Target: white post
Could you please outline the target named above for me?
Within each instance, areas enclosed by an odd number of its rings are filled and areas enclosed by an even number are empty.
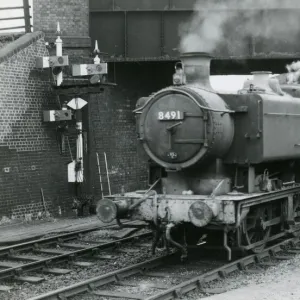
[[[81,109],[88,103],[82,99],[78,97],[74,97],[68,104],[68,106],[75,110],[76,110],[76,128],[78,132],[76,142],[76,158],[72,162],[68,164],[68,181],[70,182],[74,182],[79,183],[84,181],[84,177],[83,156],[83,149],[82,126],[82,113]]]
[[[77,146],[76,160],[80,167],[79,168],[76,173],[76,182],[83,182],[83,160],[83,148],[82,129],[82,121],[78,121],[80,122],[76,122],[76,126],[78,131]]]
[[[57,26],[57,31],[56,48],[56,56],[62,56],[62,41],[60,37],[61,32],[60,31],[60,25],[58,21]],[[60,72],[56,77],[57,82],[57,86],[60,86],[63,80],[63,72]]]
[[[100,53],[99,49],[98,48],[98,43],[96,39],[95,43],[95,47],[94,52],[96,55],[94,59],[94,64],[100,64],[101,61],[99,57],[98,58],[98,53]]]
[[[78,103],[79,99],[77,97],[75,98],[76,104],[76,128],[78,132],[77,143],[76,160],[79,166],[81,166],[77,169],[76,176],[76,182],[83,182],[83,148],[82,129],[82,114],[81,109],[79,109]]]

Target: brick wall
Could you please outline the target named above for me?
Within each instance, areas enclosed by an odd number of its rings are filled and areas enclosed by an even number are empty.
[[[138,146],[136,137],[135,120],[132,111],[135,105],[135,98],[127,98],[125,94],[121,94],[121,90],[119,88],[115,90],[108,90],[101,95],[91,95],[89,103],[89,114],[90,160],[91,184],[96,195],[100,195],[100,187],[96,156],[95,153],[98,152],[100,163],[104,194],[108,194],[108,189],[105,165],[104,156],[104,152],[106,152],[107,158],[109,176],[111,185],[112,193],[119,193],[123,184],[127,191],[146,187],[147,173],[146,164],[146,160],[142,152],[138,152]]]
[[[78,64],[83,63],[93,63],[93,59],[91,50],[91,40],[89,36],[89,0],[33,0],[33,31],[43,31],[45,34],[45,39],[49,44],[49,54],[55,56],[56,52],[55,42],[56,38],[57,22],[60,22],[61,38],[63,42],[63,54],[69,56],[69,61],[70,65],[76,63]],[[70,73],[70,68],[65,68],[69,75]]]
[[[123,63],[109,64],[109,80],[118,83],[117,87],[106,91],[100,95],[91,95],[89,101],[89,127],[90,149],[90,188],[94,189],[94,193],[99,196],[100,192],[100,185],[95,152],[99,154],[104,194],[108,194],[107,180],[105,170],[104,157],[103,152],[107,153],[108,170],[111,183],[112,193],[120,193],[122,184],[126,191],[147,188],[147,164],[148,158],[141,147],[137,139],[135,117],[132,112],[135,108],[136,103],[139,97],[146,96],[159,89],[171,84],[173,68],[173,63],[159,62],[161,63],[145,63]]]
[[[33,0],[33,27],[34,31],[43,31],[45,34],[45,39],[50,42],[55,42],[55,34],[57,26],[57,22],[59,22],[62,33],[62,38],[64,42],[64,46],[67,48],[72,48],[76,50],[80,48],[90,48],[89,25],[89,0]]]
[[[70,159],[68,153],[61,156],[58,151],[58,146],[56,142],[56,136],[55,125],[42,122],[42,112],[46,109],[57,109],[57,103],[50,90],[49,79],[47,71],[41,71],[35,68],[35,57],[48,55],[44,40],[44,35],[40,32],[28,34],[0,49],[0,133],[0,216],[21,216],[30,212],[36,214],[42,207],[40,189],[43,189],[45,200],[52,212],[57,214],[59,204],[63,212],[70,211],[71,199],[68,193],[67,174],[67,168],[66,164]]]
[[[56,30],[56,23],[60,22],[61,29],[64,35],[73,36],[84,37],[89,35],[89,0],[33,0],[33,26],[35,31],[38,30],[42,31],[46,34],[50,33],[54,33]]]
[[[57,100],[50,91],[49,79],[47,71],[40,71],[34,68],[35,57],[47,55],[48,51],[44,45],[44,36],[36,32],[20,42],[22,38],[11,44],[17,43],[17,49],[10,47],[8,56],[0,53],[0,107],[1,111],[0,122],[1,126],[0,139],[0,215],[15,216],[22,216],[29,213],[36,213],[42,209],[40,189],[43,189],[46,203],[51,212],[57,214],[59,205],[63,213],[67,213],[71,211],[72,194],[67,182],[67,163],[71,160],[67,146],[64,154],[60,156],[56,141],[55,124],[42,123],[42,110],[57,108]],[[83,116],[83,126],[88,132],[88,151],[85,155],[86,182],[83,191],[100,196],[99,178],[95,153],[99,152],[104,190],[104,194],[108,193],[106,181],[103,153],[106,151],[112,192],[118,194],[123,184],[127,191],[147,187],[147,158],[136,139],[136,130],[135,119],[132,112],[139,97],[147,95],[171,83],[173,69],[172,64],[163,62],[157,63],[123,63],[109,64],[109,81],[119,84],[115,89],[105,89],[102,93],[82,96],[88,103]],[[92,57],[88,58],[91,49],[81,44],[73,47],[63,35],[64,48],[63,53],[70,55],[70,62],[82,63],[92,61]],[[52,19],[39,11],[47,11],[47,6],[52,0],[35,0],[33,4],[34,8],[35,32],[40,23],[40,29]],[[66,5],[65,1],[52,1],[56,8]],[[64,30],[70,28],[69,36],[76,33],[73,30],[74,24],[70,26],[66,23]],[[74,138],[71,142],[72,155],[75,156]],[[55,48],[51,48],[50,54],[55,55]],[[40,19],[35,17],[40,13]],[[75,2],[81,5],[82,1]]]

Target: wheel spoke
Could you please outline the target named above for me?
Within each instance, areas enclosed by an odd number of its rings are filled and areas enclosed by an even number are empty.
[[[263,244],[259,246],[252,248],[251,251],[255,253],[262,251],[270,235],[271,230],[271,226],[269,226],[265,229],[262,228],[262,222],[266,222],[272,219],[272,207],[270,204],[269,206],[256,208],[250,211],[243,222],[244,229],[243,240],[248,247],[257,242],[263,242]]]

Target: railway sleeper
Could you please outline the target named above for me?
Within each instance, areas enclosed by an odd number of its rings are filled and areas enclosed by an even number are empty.
[[[21,268],[23,265],[19,263],[15,262],[5,261],[4,262],[0,262],[0,267],[3,268]]]
[[[94,291],[90,293],[97,296],[107,297],[118,298],[136,299],[141,300],[145,299],[145,297],[144,295],[132,294],[125,292],[115,292],[103,290],[99,290],[101,291]]]
[[[13,287],[4,285],[0,285],[0,292],[8,292],[13,289]]]
[[[39,253],[58,255],[62,255],[67,254],[72,252],[70,251],[68,251],[56,249],[50,249],[43,248],[39,249],[36,249],[35,252]]]
[[[161,283],[148,283],[147,281],[147,287],[155,288],[156,289],[160,289],[164,290],[169,288],[170,287]],[[124,286],[138,287],[139,285],[139,283],[131,283],[130,281],[126,281],[125,280],[117,282],[116,281],[115,285]]]
[[[79,267],[90,267],[94,265],[95,264],[91,262],[79,261],[72,261],[71,264],[72,264]]]
[[[43,271],[43,273],[46,273],[56,275],[63,275],[67,274],[71,272],[72,271],[68,269],[56,268],[44,268]]]
[[[9,255],[8,257],[9,259],[25,261],[39,261],[45,259],[42,257],[31,255],[22,255],[18,254],[16,255]]]
[[[279,260],[290,260],[294,258],[295,256],[288,255],[284,256],[281,256],[277,255],[273,257],[274,259]]]
[[[19,281],[26,282],[34,284],[39,283],[46,280],[44,279],[46,278],[41,277],[31,276],[15,276],[14,279]]]
[[[227,292],[227,290],[223,288],[204,288],[206,289],[202,289],[202,292],[206,294],[221,294]]]

